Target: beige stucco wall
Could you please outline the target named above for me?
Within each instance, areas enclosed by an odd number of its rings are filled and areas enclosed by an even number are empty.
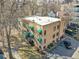
[[[64,34],[64,30],[66,23],[65,25],[65,20],[62,20],[60,24],[61,24],[60,27],[60,37]]]
[[[44,30],[46,30],[46,35],[44,35],[44,37],[46,40],[46,44],[44,45],[47,45],[53,42],[53,41],[57,41],[55,40],[60,36],[56,36],[56,33],[60,31],[61,30],[57,29],[58,24],[60,27],[60,22],[54,22],[56,23],[52,23],[44,26],[43,29]],[[54,30],[54,27],[56,27],[56,30]],[[53,35],[55,35],[55,38],[53,38]],[[47,27],[49,28],[46,28]]]

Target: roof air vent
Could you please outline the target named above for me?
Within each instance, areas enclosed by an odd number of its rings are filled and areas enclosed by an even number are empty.
[[[41,21],[41,19],[38,20]]]
[[[35,20],[31,20],[34,22],[35,22]]]

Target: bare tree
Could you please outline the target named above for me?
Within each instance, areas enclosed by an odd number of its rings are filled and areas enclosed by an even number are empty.
[[[31,1],[21,0],[0,0],[0,29],[1,27],[0,32],[1,30],[0,34],[1,33],[0,37],[1,35],[3,39],[4,38],[7,40],[8,44],[9,54],[9,58],[12,59],[13,59],[11,48],[11,43],[10,45],[11,41],[10,43],[11,40],[12,30],[16,29],[14,28],[19,26],[18,25],[16,19],[16,18],[20,18],[26,15],[26,10],[25,12],[26,9],[25,8],[30,6],[30,9],[32,13],[33,16],[36,12],[37,5],[33,3],[36,3],[34,2],[32,3]],[[29,5],[29,3],[30,3],[30,4]],[[33,8],[32,9],[32,7],[33,7]],[[29,10],[29,9],[28,8],[28,10]],[[28,13],[29,13],[29,12],[28,11]],[[4,43],[4,42],[3,41],[3,43]]]
[[[38,5],[36,1],[38,0],[31,0],[33,1],[29,0],[0,0],[0,32],[1,30],[0,34],[1,32],[0,37],[1,35],[3,39],[4,37],[7,41],[8,42],[9,56],[10,59],[13,59],[11,48],[11,44],[10,43],[12,31],[13,29],[14,31],[15,27],[18,27],[18,25],[16,21],[16,18],[20,18],[27,15],[27,16],[32,15],[36,15],[36,14],[38,11],[39,6]],[[54,10],[55,11],[55,7],[57,9],[55,6],[54,8],[55,3],[54,5],[53,4],[50,5],[53,5],[53,6],[50,6],[49,8],[49,3],[48,2],[44,0],[42,3],[41,8],[42,12],[40,13],[44,16],[47,16],[48,11],[50,10]]]
[[[2,37],[3,37],[7,39],[9,52],[9,59],[13,59],[12,53],[11,50],[11,46],[10,42],[12,31],[17,25],[16,18],[19,17],[23,16],[23,14],[19,14],[21,11],[21,7],[23,6],[23,2],[21,6],[17,5],[17,1],[13,0],[6,0],[8,1],[4,0],[0,0],[0,26],[1,30],[0,28],[1,32],[2,34],[3,32]],[[20,3],[21,3],[21,2],[20,1]],[[18,10],[19,10],[19,11],[18,12]]]

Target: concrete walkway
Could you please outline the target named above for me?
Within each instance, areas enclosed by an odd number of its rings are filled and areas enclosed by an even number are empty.
[[[72,58],[79,59],[79,47],[78,47],[74,54],[73,53]]]

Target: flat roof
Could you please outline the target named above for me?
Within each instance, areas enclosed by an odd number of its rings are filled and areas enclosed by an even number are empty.
[[[40,25],[45,25],[55,22],[60,21],[62,20],[58,18],[48,17],[36,16],[33,16],[29,17],[22,18],[25,20],[31,21],[36,23]]]

